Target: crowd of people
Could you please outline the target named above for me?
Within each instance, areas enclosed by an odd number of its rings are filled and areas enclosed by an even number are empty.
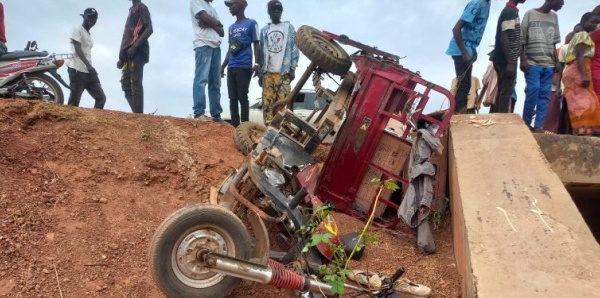
[[[194,34],[195,70],[193,85],[193,118],[203,121],[221,121],[222,108],[220,102],[221,96],[220,91],[222,78],[227,74],[227,86],[230,102],[231,124],[237,126],[242,122],[249,121],[249,106],[248,95],[251,78],[258,76],[259,85],[263,88],[262,97],[265,124],[272,120],[272,106],[278,101],[284,100],[291,91],[290,83],[294,80],[299,58],[299,51],[295,42],[295,28],[290,22],[282,21],[283,5],[279,0],[269,0],[266,9],[272,21],[260,29],[256,21],[245,16],[245,10],[248,5],[246,0],[223,1],[237,21],[225,29],[211,0],[190,0],[190,10]],[[121,87],[133,113],[144,113],[144,95],[143,80],[144,66],[149,60],[150,45],[148,40],[153,32],[151,15],[147,6],[140,0],[132,0],[122,38],[117,65],[122,70]],[[70,36],[70,44],[73,57],[66,64],[68,69],[70,93],[68,104],[72,106],[79,106],[83,92],[87,91],[95,101],[94,108],[103,109],[106,102],[106,96],[101,85],[98,74],[92,63],[92,48],[94,44],[90,31],[95,25],[98,19],[98,10],[88,7],[81,15],[82,23],[74,27]],[[7,52],[4,25],[4,8],[0,1],[0,55]],[[225,58],[221,61],[221,44],[227,32],[228,48]],[[210,116],[206,114],[207,96]]]
[[[245,10],[248,5],[246,0],[223,1],[236,20],[227,30],[228,36],[228,52],[221,62],[221,45],[226,32],[213,5],[211,0],[190,0],[190,11],[194,33],[195,71],[193,86],[193,118],[203,121],[221,121],[222,108],[220,102],[221,79],[227,74],[227,87],[230,101],[231,123],[235,127],[241,123],[249,120],[249,103],[248,99],[249,85],[253,75],[259,77],[259,83],[263,89],[263,106],[265,123],[269,123],[272,118],[271,107],[274,103],[285,98],[290,92],[290,82],[294,79],[300,53],[295,43],[295,29],[290,23],[281,20],[283,5],[279,0],[270,0],[267,5],[267,11],[272,21],[260,30],[256,21],[245,16]],[[143,82],[143,69],[149,58],[149,44],[148,39],[153,32],[151,16],[148,7],[139,0],[133,0],[126,23],[121,44],[117,65],[122,71],[121,85],[133,113],[143,113],[144,99]],[[93,8],[87,8],[82,15],[83,23],[75,27],[70,40],[74,58],[67,63],[70,80],[71,92],[68,105],[78,106],[84,89],[88,91],[95,101],[94,107],[102,109],[106,101],[98,76],[91,62],[91,50],[94,45],[89,31],[97,22],[98,12]],[[207,97],[210,116],[206,115]]]
[[[490,108],[490,113],[513,113],[516,101],[516,80],[519,68],[523,73],[526,82],[524,107],[522,113],[523,120],[533,131],[582,135],[600,135],[600,6],[584,14],[565,39],[565,43],[557,49],[561,39],[557,13],[564,5],[564,0],[545,0],[540,7],[526,11],[521,20],[518,6],[527,0],[509,0],[497,20],[494,50],[488,54],[490,63],[481,83],[472,73],[473,65],[479,56],[477,52],[488,22],[491,0],[470,0],[452,31],[453,36],[446,52],[454,61],[456,75],[452,87],[456,103],[455,113],[476,113],[482,103]],[[295,42],[295,27],[287,21],[282,21],[283,5],[279,0],[268,1],[267,9],[271,22],[260,29],[256,21],[245,16],[246,0],[223,1],[236,20],[226,30],[210,0],[190,0],[190,11],[194,33],[195,73],[193,84],[193,118],[204,121],[221,121],[220,87],[222,78],[227,77],[227,86],[230,102],[231,124],[237,126],[249,118],[248,92],[251,78],[258,76],[262,92],[264,120],[267,125],[271,120],[273,103],[285,99],[290,92],[300,53]],[[143,113],[144,107],[143,68],[149,59],[149,37],[154,33],[149,8],[139,0],[132,0],[121,43],[117,67],[122,70],[121,85],[132,112]],[[98,13],[94,8],[88,8],[82,13],[83,23],[74,28],[70,37],[73,59],[67,62],[71,93],[68,100],[69,105],[78,106],[83,92],[87,91],[95,101],[94,107],[102,109],[107,101],[97,73],[92,64],[91,51],[94,43],[89,30],[96,24]],[[4,30],[4,9],[0,1],[0,55],[7,51]],[[221,60],[221,45],[227,33],[227,55]]]
[[[288,21],[282,21],[283,5],[279,0],[272,0],[267,3],[267,9],[271,22],[259,30],[258,22],[245,16],[245,10],[248,5],[247,0],[238,0],[224,1],[231,14],[236,17],[235,23],[231,24],[226,31],[211,0],[190,0],[190,9],[194,33],[195,71],[193,86],[193,117],[201,121],[221,121],[221,80],[227,75],[227,88],[230,101],[231,124],[236,127],[241,123],[249,120],[249,104],[248,95],[250,82],[253,76],[259,76],[259,84],[263,89],[262,98],[265,124],[272,120],[272,107],[275,102],[285,99],[291,91],[290,82],[294,80],[299,58],[299,51],[295,43],[295,29]],[[147,44],[147,38],[153,31],[147,7],[138,0],[133,0],[133,6],[130,11],[129,25],[131,19],[136,20],[137,28],[127,25],[121,48],[120,64],[124,65],[122,82],[124,91],[131,87],[132,102],[136,102],[136,94],[140,94],[143,109],[143,90],[141,86],[142,68],[147,59],[145,55],[136,60],[136,43]],[[221,45],[226,32],[228,36],[228,49],[225,58],[221,62]],[[140,65],[139,71],[126,71],[126,65]],[[134,11],[139,11],[139,17],[131,17]],[[207,97],[210,116],[206,115]]]
[[[564,0],[545,0],[540,7],[526,11],[521,21],[518,6],[527,0],[509,0],[499,17],[497,23],[494,49],[489,54],[490,65],[485,75],[482,92],[478,95],[479,81],[472,76],[472,67],[478,57],[477,51],[483,36],[488,20],[491,4],[491,0],[471,0],[453,29],[453,37],[446,53],[452,57],[455,67],[456,77],[453,83],[456,104],[455,113],[476,113],[487,91],[487,99],[483,101],[485,106],[490,106],[490,113],[513,113],[516,100],[515,86],[518,69],[523,72],[526,83],[524,108],[522,114],[523,120],[535,132],[558,133],[600,136],[600,5],[592,11],[585,13],[567,36],[565,44],[557,48],[561,41],[557,12],[564,6]]]

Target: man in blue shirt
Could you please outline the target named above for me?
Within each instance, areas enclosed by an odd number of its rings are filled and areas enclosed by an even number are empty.
[[[454,61],[456,74],[458,83],[458,87],[455,98],[456,105],[455,108],[455,113],[474,113],[474,110],[467,110],[468,94],[470,90],[471,80],[472,66],[477,58],[477,49],[483,36],[489,15],[490,5],[490,0],[471,0],[465,8],[461,17],[455,25],[452,31],[453,36],[446,54],[451,55]]]
[[[242,122],[249,121],[249,107],[248,94],[250,81],[253,73],[257,76],[259,68],[257,63],[253,65],[253,54],[256,62],[259,56],[258,26],[257,22],[251,19],[245,17],[244,11],[248,4],[246,0],[233,0],[224,2],[228,6],[231,14],[236,17],[236,22],[229,27],[229,48],[226,56],[221,66],[221,76],[224,76],[226,66],[227,68],[227,80],[228,92],[230,100],[231,123],[235,128]]]

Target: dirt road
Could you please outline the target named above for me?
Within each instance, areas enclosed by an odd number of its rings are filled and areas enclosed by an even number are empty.
[[[184,206],[208,201],[210,186],[217,186],[228,173],[242,163],[244,157],[236,151],[231,135],[233,130],[228,124],[198,122],[194,120],[83,109],[16,100],[0,100],[0,211],[0,280],[0,297],[62,297],[90,297],[163,297],[148,272],[147,253],[150,239],[159,223],[170,213]],[[373,230],[383,243],[377,246],[369,246],[364,260],[354,267],[391,273],[401,264],[408,269],[407,276],[432,287],[437,297],[454,297],[460,288],[453,259],[451,230],[448,224],[437,231],[439,253],[432,256],[418,256],[411,244],[385,231]],[[291,297],[291,292],[244,283],[234,292],[233,297]],[[362,223],[340,214],[340,226],[348,230],[358,230]]]

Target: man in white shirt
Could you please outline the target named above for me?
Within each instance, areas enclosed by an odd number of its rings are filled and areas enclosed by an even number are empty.
[[[263,27],[260,32],[259,42],[260,46],[259,65],[259,85],[263,88],[262,97],[264,122],[268,125],[272,120],[274,112],[272,108],[276,102],[284,100],[291,91],[290,83],[294,80],[299,57],[299,50],[295,42],[295,28],[287,21],[281,21],[283,10],[282,3],[278,0],[270,0],[267,5],[267,9],[272,22]]]
[[[190,7],[193,27],[195,34],[194,46],[196,67],[193,88],[193,100],[194,104],[193,108],[194,118],[203,121],[221,121],[222,108],[220,104],[220,100],[221,74],[220,76],[221,52],[220,47],[224,33],[223,25],[219,20],[217,12],[211,4],[212,0],[190,0]],[[210,110],[210,116],[205,115],[206,103],[206,92],[205,92],[207,85]]]
[[[87,8],[81,16],[83,17],[83,24],[75,27],[72,32],[70,39],[71,47],[73,55],[73,59],[67,62],[71,93],[68,101],[68,105],[75,106],[79,106],[80,101],[83,91],[87,90],[89,94],[93,97],[95,101],[94,108],[103,109],[106,101],[106,97],[99,80],[98,74],[92,65],[91,50],[93,46],[93,41],[89,31],[97,23],[98,13],[94,8]]]

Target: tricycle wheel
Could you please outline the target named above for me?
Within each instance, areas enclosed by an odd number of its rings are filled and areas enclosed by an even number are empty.
[[[266,128],[264,125],[254,122],[243,122],[235,129],[234,134],[234,140],[237,147],[244,155],[248,154],[252,151],[254,144],[258,143],[266,130]]]
[[[164,220],[155,233],[151,243],[149,258],[150,270],[155,281],[163,292],[170,297],[223,297],[229,294],[237,285],[239,279],[219,273],[212,272],[206,267],[204,262],[197,257],[200,250],[205,250],[241,259],[247,259],[251,250],[250,235],[241,220],[229,211],[219,206],[207,205],[196,205],[181,209]]]
[[[348,72],[352,64],[352,62],[349,56],[343,48],[336,42],[322,35],[321,31],[309,26],[304,25],[299,28],[296,35],[296,42],[300,50],[313,62],[324,70],[333,74],[343,76]]]

